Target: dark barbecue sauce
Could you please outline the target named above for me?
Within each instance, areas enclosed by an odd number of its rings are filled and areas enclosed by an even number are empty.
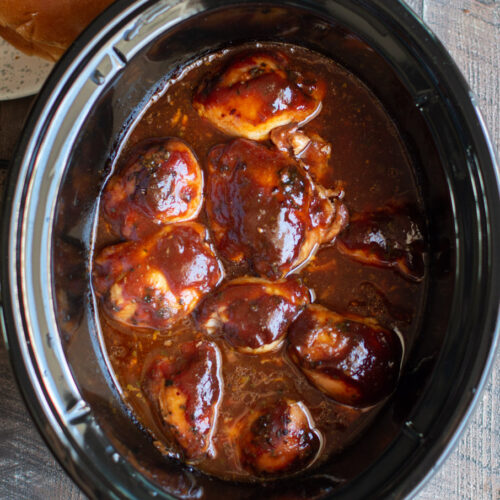
[[[291,474],[315,465],[342,450],[361,435],[385,400],[373,406],[343,404],[316,386],[291,359],[286,339],[273,351],[260,353],[242,352],[220,335],[211,336],[200,326],[197,316],[203,296],[186,316],[180,313],[189,309],[190,289],[166,310],[154,307],[156,298],[144,284],[138,307],[148,307],[148,315],[156,314],[161,328],[134,326],[137,311],[122,323],[107,312],[122,308],[119,296],[105,306],[98,296],[99,321],[109,360],[124,400],[163,453],[182,459],[203,471],[225,479],[248,480],[265,479]],[[396,127],[378,100],[356,77],[329,59],[297,46],[265,43],[256,48],[279,52],[287,57],[286,75],[305,75],[298,87],[310,94],[308,74],[323,82],[321,112],[299,129],[309,137],[319,136],[331,146],[327,169],[321,172],[320,184],[326,189],[343,191],[342,203],[352,221],[361,220],[364,234],[350,234],[345,246],[358,245],[360,259],[339,250],[335,241],[320,244],[318,251],[289,276],[313,291],[313,303],[350,318],[337,328],[349,328],[353,318],[373,318],[384,332],[396,332],[403,338],[403,363],[416,335],[425,282],[420,268],[418,277],[395,264],[399,257],[420,258],[424,248],[419,235],[420,247],[406,248],[405,227],[392,228],[389,220],[380,231],[369,221],[381,219],[362,215],[397,213],[394,224],[409,213],[423,234],[421,202],[409,159]],[[192,98],[202,82],[242,55],[256,49],[255,44],[215,53],[186,68],[181,77],[167,85],[162,95],[148,106],[127,138],[114,165],[114,173],[124,168],[137,145],[155,138],[179,138],[192,149],[203,171],[205,188],[209,184],[208,153],[216,146],[236,140],[196,112]],[[210,233],[196,244],[210,246],[223,267],[223,274],[212,265],[212,275],[204,281],[203,294],[210,295],[235,278],[259,275],[246,257],[231,260],[216,248],[205,201],[193,220],[207,227]],[[96,257],[107,246],[125,242],[106,218],[101,204],[94,248]],[[283,446],[283,438],[292,458],[284,467],[272,452],[273,442]],[[185,431],[168,424],[177,412],[185,412]],[[269,138],[259,141],[274,153],[277,148]],[[146,253],[160,247],[139,243],[140,251]],[[369,384],[369,368],[363,367],[351,375],[356,378],[364,369]],[[385,252],[379,263],[369,262],[370,257]],[[189,276],[193,288],[200,279]],[[159,286],[154,273],[147,278]],[[239,451],[238,438],[247,449]],[[287,322],[296,319],[288,310]],[[212,386],[201,387],[209,377]],[[262,279],[280,278],[260,274]],[[174,398],[160,404],[159,398]],[[182,247],[174,251],[184,256]],[[256,440],[252,432],[261,432]]]

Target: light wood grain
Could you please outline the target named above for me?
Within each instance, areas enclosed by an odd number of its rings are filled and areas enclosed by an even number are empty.
[[[424,0],[406,0],[406,2],[413,10],[419,17],[423,17]]]
[[[476,94],[497,148],[500,144],[500,83],[499,79],[500,61],[500,1],[493,0],[407,0],[408,4],[435,32],[453,56]],[[50,453],[31,420],[20,396],[8,364],[7,354],[0,340],[0,498],[7,500],[69,499],[79,500],[85,498]],[[458,445],[437,473],[416,497],[419,500],[447,499],[500,500],[500,358],[497,358],[494,368],[477,409]],[[0,159],[10,158],[32,99],[28,98],[20,101],[0,102]]]

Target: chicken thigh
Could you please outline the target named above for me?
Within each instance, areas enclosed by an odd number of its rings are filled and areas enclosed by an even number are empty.
[[[244,139],[236,139],[229,143],[217,146],[209,153],[208,169],[209,173],[206,194],[206,207],[217,250],[227,259],[234,262],[245,260],[258,275],[273,279],[277,279],[293,271],[310,257],[321,243],[331,241],[344,226],[345,218],[342,210],[336,211],[336,205],[329,200],[321,187],[316,186],[309,175],[295,162],[288,158],[275,148],[270,148],[262,144]]]
[[[387,268],[393,268],[405,277],[413,281],[421,281],[424,275],[424,239],[418,224],[405,210],[392,207],[368,213],[356,214],[352,216],[349,225],[337,240],[337,247],[340,252],[359,262],[370,265]]]
[[[318,455],[322,445],[322,436],[315,428],[312,418],[306,406],[301,402],[286,400],[278,400],[267,404],[259,409],[252,409],[238,422],[233,430],[233,435],[237,438],[238,455],[242,467],[252,472],[257,476],[263,477],[287,473],[293,473],[310,466]]]
[[[220,351],[214,343],[192,341],[181,345],[175,356],[169,357],[163,356],[154,360],[148,368],[144,385],[145,392],[160,420],[160,426],[178,443],[186,460],[194,460],[208,454],[213,456],[212,437],[216,429],[219,402],[222,396],[221,363]]]
[[[102,195],[102,207],[105,218],[115,233],[126,239],[137,240],[158,229],[160,225],[192,219],[197,216],[202,205],[203,179],[202,171],[193,151],[184,141],[174,138],[148,140],[136,146],[124,168],[110,178]]]
[[[220,335],[232,346],[240,352],[257,354],[274,350],[280,347],[290,325],[310,301],[310,293],[308,288],[302,285],[296,280],[290,279],[273,282],[258,278],[245,277],[233,280],[224,285],[205,300],[201,306],[198,315],[198,323],[210,335]]]
[[[193,105],[200,115],[217,127],[230,135],[256,140],[266,139],[273,128],[292,122],[306,123],[321,111],[321,102],[325,94],[326,86],[313,75],[304,75],[288,70],[288,59],[281,51],[258,50],[241,54],[221,72],[202,82],[193,99]]]
[[[340,403],[357,407],[367,407],[377,403],[389,395],[394,389],[398,380],[403,353],[403,344],[398,334],[382,327],[372,318],[366,318],[350,314],[340,315],[320,305],[309,305],[289,329],[289,341],[288,352],[292,360],[301,370],[313,385]]]
[[[95,291],[105,313],[112,319],[121,324],[140,328],[163,329],[191,312],[203,296],[215,288],[222,277],[222,271],[219,262],[206,239],[206,229],[201,224],[190,222],[166,226],[150,237],[139,242],[127,242],[104,248],[94,260],[93,280]]]

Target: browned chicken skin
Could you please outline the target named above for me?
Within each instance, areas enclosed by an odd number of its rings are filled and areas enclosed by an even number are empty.
[[[189,460],[200,458],[207,454],[213,456],[215,452],[212,446],[212,439],[217,423],[218,407],[222,394],[222,384],[220,374],[220,352],[214,343],[192,341],[181,345],[178,353],[171,357],[159,357],[152,362],[147,371],[144,388],[153,408],[160,418],[161,426],[171,435],[182,450],[184,457]]]
[[[289,326],[300,313],[304,306],[310,302],[310,293],[308,288],[302,285],[296,280],[290,279],[273,282],[258,278],[244,277],[229,282],[215,292],[204,301],[198,312],[198,323],[210,335],[221,335],[228,343],[241,352],[258,354],[274,350],[281,346]]]
[[[109,180],[102,195],[102,205],[103,213],[114,232],[124,238],[137,240],[157,230],[159,225],[189,220],[197,216],[202,204],[203,182],[202,171],[194,153],[188,145],[179,139],[173,138],[147,140],[134,148],[126,165]]]
[[[296,472],[309,467],[318,455],[322,445],[322,438],[320,434],[315,428],[311,415],[303,403],[287,400],[278,400],[269,403],[259,409],[250,410],[243,418],[239,420],[231,431],[237,441],[239,459],[242,467],[252,472],[257,476],[263,477]]]
[[[203,82],[194,97],[193,105],[200,115],[207,119],[217,127],[230,135],[256,140],[266,139],[273,128],[292,122],[305,122],[313,118],[320,110],[325,91],[325,84],[310,75],[302,75],[287,71],[288,60],[284,54],[278,51],[259,50],[240,55],[219,74]]]
[[[340,252],[362,263],[379,267],[392,268],[408,279],[415,281],[421,281],[424,275],[424,264],[423,257],[425,245],[421,230],[415,220],[408,214],[404,208],[390,207],[369,213],[357,214],[352,217],[349,225],[337,240],[337,247]]]
[[[222,271],[219,263],[206,239],[206,228],[200,224],[192,222],[167,225],[150,237],[139,242],[126,242],[105,248],[97,256],[94,261],[93,281],[96,294],[100,301],[103,309],[110,318],[124,325],[143,328],[162,329],[190,313],[204,295],[210,292],[222,278]]]
[[[331,154],[331,145],[316,134],[305,134],[295,122],[275,129],[270,134],[271,142],[283,153],[298,163],[309,174],[316,184],[318,190],[331,201],[335,208],[335,219],[330,231],[323,239],[327,242],[332,241],[341,230],[348,225],[349,215],[346,207],[342,201],[345,195],[343,183],[338,180],[333,188],[326,189],[322,186],[328,179],[331,173],[329,162]]]
[[[273,143],[279,150],[293,158],[306,170],[317,183],[323,184],[328,172],[331,168],[329,164],[332,149],[331,144],[326,141],[318,135],[311,133],[307,134],[299,128],[297,123],[290,123],[290,124],[278,127],[271,131],[270,138]]]
[[[288,337],[289,343],[288,352],[292,360],[302,371],[312,384],[338,402],[357,407],[366,407],[377,403],[389,395],[395,388],[399,374],[403,352],[402,342],[397,334],[380,326],[374,318],[366,318],[350,314],[340,315],[320,305],[309,305],[290,328]]]
[[[216,246],[221,255],[234,262],[246,261],[254,272],[268,278],[277,279],[291,272],[310,257],[321,243],[331,241],[342,228],[345,222],[344,214],[327,197],[321,187],[316,186],[309,175],[295,162],[276,149],[245,139],[236,139],[227,144],[217,146],[209,153],[206,207]]]

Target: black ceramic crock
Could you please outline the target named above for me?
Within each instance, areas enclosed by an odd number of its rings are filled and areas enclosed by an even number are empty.
[[[211,499],[400,498],[414,493],[442,462],[467,422],[490,368],[497,343],[500,294],[500,212],[499,181],[494,152],[472,94],[446,50],[404,4],[396,0],[319,0],[266,2],[221,0],[122,1],[115,2],[76,42],[54,70],[34,106],[15,155],[6,198],[2,231],[2,290],[3,326],[16,376],[31,413],[52,450],[79,486],[90,496],[116,498],[202,498]],[[300,44],[333,58],[358,76],[378,96],[398,126],[412,158],[427,213],[430,250],[428,286],[418,340],[413,347],[396,393],[362,438],[345,453],[301,477],[267,484],[234,484],[207,477],[176,462],[162,459],[143,431],[133,422],[120,400],[102,350],[89,287],[88,261],[96,198],[119,140],[165,79],[176,75],[183,65],[209,51],[251,40],[271,40]]]

